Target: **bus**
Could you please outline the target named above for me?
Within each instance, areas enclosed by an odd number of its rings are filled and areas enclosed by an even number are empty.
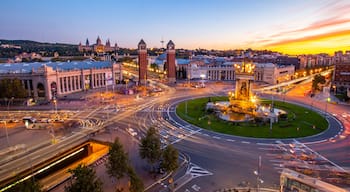
[[[23,117],[23,119],[22,119],[25,124],[26,122],[29,123],[36,123],[36,119],[32,117],[28,116],[29,117]]]

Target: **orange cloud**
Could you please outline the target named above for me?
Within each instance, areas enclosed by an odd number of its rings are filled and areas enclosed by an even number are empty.
[[[281,41],[267,44],[264,46],[270,47],[283,45],[293,43],[297,43],[304,42],[304,43],[312,41],[318,41],[331,38],[342,36],[346,36],[350,35],[350,30],[343,30],[341,31],[331,32],[318,35],[311,36],[299,38],[298,39],[294,39],[282,40]]]
[[[258,38],[253,43],[259,48],[277,49],[292,52],[309,51],[325,50],[330,53],[339,48],[350,49],[350,4],[338,1],[334,2],[332,1],[321,7],[312,14],[317,18],[318,17],[324,18],[323,16],[329,17],[328,18],[317,20],[303,27],[281,31],[277,31],[273,34]]]
[[[282,42],[272,43],[265,48],[272,50],[281,52],[289,54],[308,54],[325,53],[332,54],[336,51],[341,50],[350,50],[350,30],[341,31],[314,36],[310,37],[301,38],[294,40],[287,40]]]

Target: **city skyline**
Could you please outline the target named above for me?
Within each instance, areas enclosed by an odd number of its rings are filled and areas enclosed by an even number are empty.
[[[136,48],[138,42],[141,38],[145,40],[148,48],[160,48],[162,39],[165,43],[172,39],[178,48],[193,49],[199,48],[227,50],[228,49],[267,49],[288,54],[319,53],[323,52],[332,54],[338,50],[350,50],[350,1],[330,1],[326,0],[320,1],[276,1],[272,0],[262,1],[231,1],[223,0],[217,1],[209,0],[201,1],[197,0],[187,1],[153,1],[149,2],[136,0],[125,2],[118,1],[88,2],[78,0],[73,2],[65,1],[54,2],[46,1],[3,1],[3,10],[0,14],[1,18],[0,25],[5,26],[0,32],[0,39],[23,39],[44,42],[53,42],[77,44],[82,43],[88,38],[91,44],[95,43],[97,36],[101,37],[103,44],[108,38],[112,44],[116,43],[121,47]]]

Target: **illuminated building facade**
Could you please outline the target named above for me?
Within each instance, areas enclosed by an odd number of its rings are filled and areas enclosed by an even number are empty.
[[[117,81],[121,81],[122,77],[122,73],[121,64],[119,63],[108,61],[101,61],[97,62],[93,61],[81,61],[77,62],[62,62],[32,63],[22,63],[4,64],[0,66],[0,79],[19,79],[22,83],[23,87],[27,90],[28,97],[41,100],[47,100],[47,101],[72,93],[79,92],[91,89],[109,86],[113,86]]]
[[[118,47],[116,43],[114,47],[111,46],[109,39],[107,40],[105,45],[101,43],[103,42],[102,41],[99,36],[96,41],[96,44],[91,45],[90,46],[89,41],[87,38],[85,45],[83,45],[80,43],[79,42],[78,49],[80,52],[91,52],[95,53],[100,54],[111,52],[113,52],[117,51]]]
[[[346,51],[345,55],[341,52],[336,52],[334,58],[335,67],[333,75],[332,88],[338,93],[347,93],[347,96],[350,97],[350,51]]]

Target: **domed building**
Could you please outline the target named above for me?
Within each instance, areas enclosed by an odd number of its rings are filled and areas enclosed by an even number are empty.
[[[89,41],[87,38],[85,45],[83,45],[80,43],[79,42],[78,49],[79,51],[84,53],[88,52],[100,54],[112,52],[114,52],[118,50],[118,47],[116,43],[114,47],[112,47],[109,39],[107,40],[105,45],[103,44],[101,39],[98,35],[97,41],[96,39],[96,44],[91,45],[90,46]]]

